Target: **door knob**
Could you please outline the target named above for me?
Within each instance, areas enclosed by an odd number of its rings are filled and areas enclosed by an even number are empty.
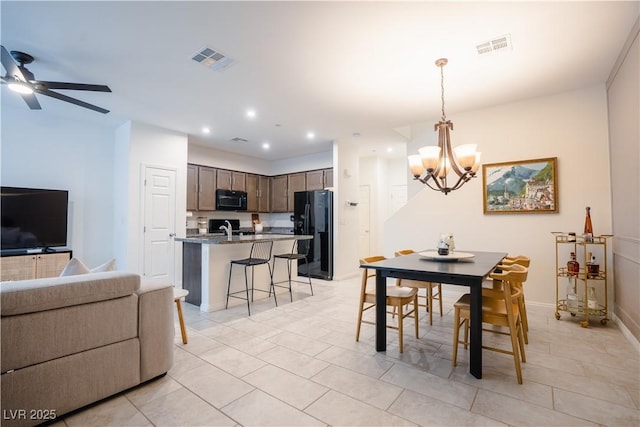
[[[176,233],[171,233],[170,232],[169,237],[175,237],[176,235]]]

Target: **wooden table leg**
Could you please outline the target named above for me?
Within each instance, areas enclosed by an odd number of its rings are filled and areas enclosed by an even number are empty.
[[[179,298],[175,300],[177,308],[180,326],[181,330],[182,340],[183,344],[187,344],[187,336],[183,317],[183,313],[182,308],[181,301]]]

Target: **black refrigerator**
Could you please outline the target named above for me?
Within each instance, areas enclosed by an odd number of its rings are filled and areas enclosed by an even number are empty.
[[[307,259],[308,267],[303,259],[298,262],[298,275],[307,277],[307,270],[310,277],[332,280],[333,274],[333,192],[326,190],[294,192],[294,235],[313,235],[313,240],[300,240],[298,246],[299,253],[308,253]]]

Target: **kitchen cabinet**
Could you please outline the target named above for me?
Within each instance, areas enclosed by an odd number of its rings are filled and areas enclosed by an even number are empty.
[[[271,212],[288,212],[288,175],[279,175],[271,178],[270,195],[271,193]]]
[[[323,169],[324,175],[324,188],[331,187],[333,187],[333,168]]]
[[[221,169],[217,169],[217,188],[220,189],[240,191],[246,191],[246,173],[227,170]]]
[[[267,213],[270,212],[270,205],[271,207],[270,198],[270,182],[271,178],[264,176],[258,176],[258,211]]]
[[[215,195],[217,175],[217,170],[214,168],[199,166],[198,169],[198,211],[212,211],[216,209],[215,199]]]
[[[187,198],[186,207],[187,211],[198,211],[198,166],[189,164],[187,167]]]
[[[253,174],[246,174],[245,185],[246,183],[247,201],[247,211],[254,212],[258,211],[259,205],[258,201],[259,199],[258,176]]]
[[[315,190],[322,190],[324,187],[324,170],[316,170],[314,171],[310,171],[306,172],[306,191]]]
[[[287,212],[293,212],[294,208],[294,193],[300,191],[306,191],[306,172],[288,174],[288,199],[287,204],[288,208]]]
[[[53,277],[58,277],[71,258],[71,251],[62,251],[56,253],[26,254],[5,256],[0,259],[0,279],[3,281],[14,281]]]

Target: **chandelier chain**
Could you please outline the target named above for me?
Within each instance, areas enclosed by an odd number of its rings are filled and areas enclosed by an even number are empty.
[[[444,88],[444,75],[443,70],[444,66],[442,65],[440,66],[441,74],[441,103],[442,109],[441,107],[442,115],[442,122],[446,121],[445,110]]]

